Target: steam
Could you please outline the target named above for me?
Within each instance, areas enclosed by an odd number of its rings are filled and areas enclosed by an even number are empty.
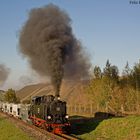
[[[29,17],[27,21],[23,27],[21,32],[20,34],[20,38],[19,45],[21,53],[27,58],[32,68],[41,75],[50,77],[50,78],[55,90],[56,96],[59,96],[59,91],[63,77],[66,79],[80,79],[84,78],[88,76],[88,72],[90,65],[89,60],[83,49],[81,44],[75,37],[72,32],[71,24],[71,20],[65,11],[64,11],[60,9],[56,6],[52,4],[50,4],[44,7],[32,9],[29,14]]]
[[[8,77],[10,71],[11,70],[4,65],[5,64],[0,64],[0,86],[2,86],[4,84]]]

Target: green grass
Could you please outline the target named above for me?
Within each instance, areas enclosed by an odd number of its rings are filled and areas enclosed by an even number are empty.
[[[17,128],[14,124],[11,123],[3,117],[0,117],[0,140],[34,140],[31,138],[21,130]]]
[[[77,133],[77,136],[83,140],[140,140],[140,116],[128,116],[130,117],[120,118],[114,118],[106,120],[100,121],[96,121],[84,122],[84,124],[79,124],[79,133]]]

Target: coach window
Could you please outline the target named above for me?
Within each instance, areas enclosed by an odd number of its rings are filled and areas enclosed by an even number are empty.
[[[10,107],[10,111],[12,114],[12,107]]]
[[[20,115],[20,108],[18,108],[17,111],[18,111],[18,115]]]

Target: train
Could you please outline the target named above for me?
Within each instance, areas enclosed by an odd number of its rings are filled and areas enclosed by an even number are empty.
[[[10,103],[0,102],[0,111],[4,112],[12,116],[20,119],[29,123],[31,123],[36,126],[46,130],[50,132],[52,132],[56,134],[65,134],[70,132],[71,126],[69,121],[69,117],[67,113],[66,102],[61,100],[60,101],[60,97],[56,97],[52,95],[44,95],[42,96],[38,96],[32,97],[31,102],[30,104],[18,104]]]

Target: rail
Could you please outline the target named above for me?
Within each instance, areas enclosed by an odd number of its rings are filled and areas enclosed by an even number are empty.
[[[79,139],[69,135],[63,134],[59,134],[59,137],[60,135],[63,139],[64,137],[64,140],[79,140]]]

